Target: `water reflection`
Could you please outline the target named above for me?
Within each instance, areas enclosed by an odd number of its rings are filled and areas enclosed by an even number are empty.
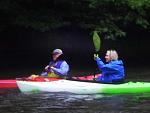
[[[26,94],[20,93],[18,89],[0,89],[0,112],[7,113],[132,113],[149,113],[150,109],[149,107],[150,105],[150,94],[143,94],[113,95],[105,95],[101,94],[93,95],[78,95],[67,93],[46,93],[30,94]]]

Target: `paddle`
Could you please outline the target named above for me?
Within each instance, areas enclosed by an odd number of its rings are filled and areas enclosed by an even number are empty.
[[[95,49],[96,54],[100,49],[101,45],[101,40],[97,32],[98,31],[94,31],[93,36],[93,42]]]
[[[101,45],[101,40],[96,30],[95,32],[94,30],[93,35],[93,43],[95,48],[95,52],[94,57],[98,57],[98,53],[100,49]],[[97,71],[97,68],[94,74],[94,79],[95,77],[95,75]]]

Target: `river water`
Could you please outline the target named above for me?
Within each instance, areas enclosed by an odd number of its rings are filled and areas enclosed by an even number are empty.
[[[79,95],[67,93],[43,93],[25,94],[20,92],[17,88],[15,89],[9,89],[5,88],[7,89],[0,89],[0,113],[150,113],[150,93],[148,94],[133,94],[113,95],[100,94],[90,95]],[[150,81],[150,76],[149,66],[148,68],[132,69],[128,69],[127,76],[127,81]],[[19,75],[18,71],[14,71],[14,75]],[[2,74],[0,75],[6,75],[4,74],[6,73]],[[5,74],[9,76],[11,75],[7,74]],[[29,71],[24,71],[27,72],[31,72]],[[19,72],[22,73],[24,72]]]
[[[102,94],[90,95],[79,95],[67,93],[42,93],[26,94],[22,93],[17,89],[0,89],[0,113],[149,113],[150,111],[150,94],[134,94],[114,95],[106,95]]]

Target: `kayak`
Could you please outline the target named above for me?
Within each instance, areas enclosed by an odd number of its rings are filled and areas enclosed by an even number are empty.
[[[24,76],[23,78],[9,79],[4,79],[0,80],[0,88],[17,88],[16,79],[26,79]],[[74,77],[74,79],[76,79],[80,80],[78,79],[83,80],[92,80],[94,76],[95,78],[97,75],[96,76],[90,75],[87,76],[83,77]],[[40,80],[39,79],[35,81],[41,81],[42,80],[43,81],[40,77]],[[51,80],[54,80],[54,78],[52,79],[51,77]]]
[[[8,80],[0,80],[0,88],[17,88],[16,80],[10,79]]]
[[[106,94],[120,94],[137,93],[150,93],[150,83],[148,82],[130,82],[118,84],[106,84],[98,83],[83,81],[71,80],[61,79],[55,78],[57,79],[45,78],[44,80],[44,77],[41,81],[37,80],[35,81],[21,80],[17,80],[16,82],[18,87],[21,92],[26,93],[43,92],[67,92],[77,94],[97,94],[101,93]]]
[[[16,80],[28,80],[28,78],[24,77],[23,78],[9,79],[4,79],[0,80],[0,88],[17,88]],[[42,81],[45,79],[43,77],[39,77],[35,80],[33,81]],[[50,80],[54,80],[57,78],[50,78]],[[29,80],[32,81],[34,80]]]

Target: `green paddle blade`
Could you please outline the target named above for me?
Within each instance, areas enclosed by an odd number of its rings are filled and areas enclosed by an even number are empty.
[[[97,52],[100,50],[101,42],[100,38],[96,31],[94,31],[93,37],[93,41],[96,53]]]

